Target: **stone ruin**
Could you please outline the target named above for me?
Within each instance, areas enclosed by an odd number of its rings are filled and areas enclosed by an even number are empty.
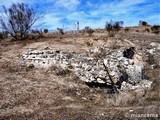
[[[51,50],[53,49],[46,48],[42,50],[34,49],[29,49],[24,53],[22,57],[25,64],[33,64],[35,67],[48,69],[50,67],[55,65],[64,69],[68,69],[72,71],[84,81],[88,86],[93,87],[104,87],[111,86],[121,90],[131,90],[139,88],[148,88],[150,87],[152,82],[144,79],[144,64],[141,56],[137,54],[135,48],[133,47],[127,49],[123,47],[116,49],[111,49],[106,46],[98,46],[100,47],[96,47],[89,50],[85,53],[80,54],[76,53],[67,53],[67,51]]]

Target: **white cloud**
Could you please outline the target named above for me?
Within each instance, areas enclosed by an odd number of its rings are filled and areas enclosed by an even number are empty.
[[[83,10],[79,11],[75,10],[69,13],[69,14],[67,13],[62,15],[62,18],[66,18],[69,21],[71,21],[71,23],[67,25],[69,26],[73,26],[74,22],[79,21],[80,23],[80,28],[82,29],[86,26],[91,26],[89,27],[95,28],[99,27],[104,28],[106,21],[110,21],[110,19],[115,20],[123,20],[125,26],[128,25],[138,25],[138,21],[143,19],[149,22],[152,22],[153,24],[154,18],[160,18],[156,15],[148,15],[148,17],[146,13],[148,10],[148,14],[152,8],[156,5],[156,3],[152,4],[153,5],[149,4],[147,10],[146,8],[142,6],[142,8],[136,5],[139,4],[144,3],[147,1],[145,0],[133,0],[135,1],[129,0],[122,0],[121,2],[117,1],[114,1],[110,3],[104,2],[106,3],[100,3],[102,2],[97,3],[94,9]],[[87,7],[93,7],[92,4],[93,6],[92,2],[87,2]],[[145,15],[146,15],[146,17],[142,16]],[[61,24],[63,24],[62,22]],[[97,19],[94,19],[95,18]]]
[[[59,7],[63,7],[67,9],[68,10],[75,10],[80,3],[80,1],[78,0],[57,0],[55,4],[55,5]]]
[[[32,5],[36,2],[36,0],[32,0],[28,2],[28,0],[1,0],[0,3],[0,7],[3,5],[8,8],[14,3],[24,3]]]
[[[77,12],[73,12],[67,15],[66,18],[72,21],[77,21],[81,19],[87,19],[87,17],[90,17],[83,11],[79,11]]]
[[[60,22],[61,18],[62,17],[57,17],[56,14],[52,14],[51,13],[47,14],[44,16],[45,17],[40,20],[36,22],[35,26],[38,26],[38,28],[44,29],[45,28],[49,29],[50,30],[56,30],[56,28],[62,27],[62,23]],[[41,24],[44,23],[44,25],[43,26],[39,26]]]
[[[10,1],[15,2],[23,2],[32,5],[34,8],[37,4],[38,5],[40,6],[40,10],[46,13],[44,19],[39,20],[37,24],[39,24],[45,22],[45,25],[40,27],[43,28],[47,28],[50,30],[54,30],[58,27],[62,27],[64,25],[63,24],[67,27],[71,29],[73,28],[73,24],[78,21],[80,22],[80,28],[82,29],[86,26],[91,26],[89,27],[95,28],[99,27],[104,28],[106,21],[110,21],[110,19],[115,20],[122,20],[124,21],[124,25],[137,25],[139,20],[145,20],[152,23],[156,23],[160,22],[158,19],[160,18],[159,13],[155,13],[157,12],[156,8],[160,8],[157,2],[156,1],[146,0],[114,0],[110,2],[102,0],[98,0],[100,1],[96,2],[89,0],[81,2],[81,0],[38,0],[30,0],[28,3],[28,0],[3,0],[0,4],[1,5],[3,4],[8,6],[12,4],[11,3]],[[138,6],[136,5],[143,4],[144,2],[145,6]],[[157,21],[159,22],[154,22]]]

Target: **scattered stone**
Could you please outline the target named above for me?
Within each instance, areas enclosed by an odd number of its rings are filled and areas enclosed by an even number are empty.
[[[155,64],[151,65],[152,70],[153,69],[155,69],[159,66]]]
[[[160,43],[153,42],[149,45],[152,47],[156,48],[160,50]]]
[[[133,58],[134,54],[134,49],[136,48],[132,47],[128,48],[130,49],[126,49],[123,53],[123,57],[125,57],[131,59]]]
[[[26,52],[24,53],[22,57],[26,64],[32,64],[37,68],[41,67],[47,69],[54,65],[59,66],[60,70],[60,71],[57,72],[57,75],[61,75],[65,76],[69,72],[65,70],[73,71],[82,81],[85,81],[88,86],[92,87],[96,87],[105,88],[114,84],[116,85],[118,89],[133,89],[134,87],[139,85],[144,78],[144,69],[143,65],[144,63],[142,59],[141,55],[137,54],[134,47],[131,47],[127,49],[123,47],[116,49],[109,49],[108,46],[100,46],[93,48],[83,54],[79,54],[75,53],[71,55],[72,54],[65,52],[67,51],[54,51],[48,48],[43,50],[30,49]],[[105,55],[97,57],[95,57],[95,54],[100,53],[103,51]],[[108,69],[106,72],[106,68]]]
[[[123,82],[121,86],[121,90],[125,91],[132,90],[141,89],[145,89],[149,88],[147,89],[151,88],[152,81],[146,80],[141,80],[141,82],[140,80],[138,84],[133,84],[135,85],[125,82]]]
[[[35,66],[33,64],[29,64],[27,67],[27,70],[33,69]]]

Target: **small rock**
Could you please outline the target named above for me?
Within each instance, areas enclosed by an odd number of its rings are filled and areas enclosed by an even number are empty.
[[[103,78],[105,79],[106,77],[106,71],[102,70],[100,72],[99,70],[98,77]]]
[[[103,79],[97,78],[97,82],[100,83],[105,83],[105,81],[101,80]]]
[[[27,66],[27,68],[32,69],[35,67],[33,64],[31,64]]]
[[[152,70],[153,69],[155,69],[159,66],[155,64],[151,65]]]
[[[88,98],[82,97],[82,99],[86,101],[87,99]]]

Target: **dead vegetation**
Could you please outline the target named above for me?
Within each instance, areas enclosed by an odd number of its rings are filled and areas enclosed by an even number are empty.
[[[117,41],[107,40],[99,40],[95,41],[91,36],[91,38],[95,44],[91,44],[87,45],[86,41],[88,40],[88,37],[83,36],[74,38],[74,40],[68,37],[65,37],[60,40],[56,37],[42,38],[36,40],[16,41],[4,41],[0,47],[0,105],[0,119],[3,120],[10,120],[8,119],[17,120],[28,119],[32,120],[39,119],[67,120],[84,119],[92,120],[101,119],[108,119],[106,120],[119,119],[127,120],[131,118],[125,117],[125,113],[132,109],[136,113],[151,113],[159,114],[159,102],[160,98],[159,83],[160,77],[159,73],[160,69],[158,68],[152,69],[149,65],[156,63],[152,60],[153,56],[149,58],[147,62],[148,64],[145,69],[145,72],[148,78],[153,81],[151,90],[147,91],[146,90],[136,91],[121,92],[120,94],[109,94],[109,89],[90,88],[83,83],[78,76],[77,76],[71,71],[67,69],[62,69],[56,66],[52,66],[49,70],[42,69],[38,69],[33,66],[28,66],[21,63],[21,53],[25,51],[28,47],[35,48],[41,48],[50,47],[56,50],[64,49],[71,53],[71,58],[74,52],[82,53],[90,47],[94,46],[98,44],[108,44],[112,50],[121,44],[118,44]],[[150,36],[138,34],[133,34],[129,33],[130,29],[122,38],[123,39],[125,37],[139,46],[147,47],[152,41],[158,41],[158,36]],[[95,54],[95,58],[100,58],[106,55],[106,54],[102,49],[100,53]],[[16,47],[16,49],[12,48]]]

